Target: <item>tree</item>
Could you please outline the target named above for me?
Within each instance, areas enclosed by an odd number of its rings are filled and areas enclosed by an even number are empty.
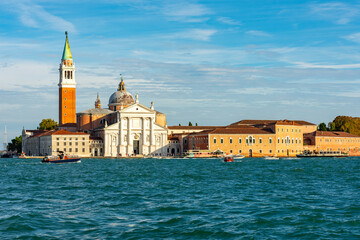
[[[181,126],[180,122],[179,125],[180,126]]]
[[[18,151],[16,152],[21,153],[22,151],[22,137],[21,135],[12,139],[10,143],[8,143],[7,148],[7,150],[12,151]]]
[[[198,123],[196,123],[196,126],[198,126]]]
[[[188,126],[193,126],[190,120]]]
[[[55,129],[58,125],[58,124],[55,120],[51,119],[42,119],[42,120],[39,124],[39,125],[38,129],[43,130],[50,130]]]
[[[330,131],[336,131],[336,127],[334,122],[330,122],[328,125],[329,132]]]
[[[317,130],[320,131],[327,131],[328,130],[325,123],[320,123],[318,126]]]

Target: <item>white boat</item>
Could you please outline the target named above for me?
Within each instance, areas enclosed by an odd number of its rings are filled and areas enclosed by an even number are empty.
[[[279,160],[279,158],[274,156],[264,156],[263,158],[267,160]]]
[[[234,160],[239,160],[245,158],[245,156],[243,155],[233,155]]]

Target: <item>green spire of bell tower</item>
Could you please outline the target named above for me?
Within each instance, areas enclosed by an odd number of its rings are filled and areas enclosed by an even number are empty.
[[[72,55],[71,53],[69,44],[68,39],[68,35],[67,30],[66,32],[65,30],[66,40],[63,52],[62,59],[63,60],[67,60],[72,59]]]

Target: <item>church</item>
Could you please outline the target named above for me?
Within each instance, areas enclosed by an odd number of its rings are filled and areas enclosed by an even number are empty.
[[[55,130],[43,132],[23,130],[23,148],[25,154],[34,155],[48,155],[55,154],[59,151],[87,156],[122,157],[139,155],[148,156],[165,156],[168,152],[167,146],[168,142],[166,115],[154,109],[154,103],[152,102],[150,108],[140,103],[138,93],[134,98],[132,94],[126,90],[123,78],[121,77],[117,90],[109,97],[107,108],[102,108],[101,101],[98,94],[94,107],[80,112],[76,113],[76,95],[75,64],[72,57],[67,32],[65,32],[66,37],[65,44],[59,69],[59,127]],[[78,147],[78,143],[67,141],[81,138],[85,139],[84,133],[89,140],[81,143],[81,148]],[[71,137],[75,133],[77,138]],[[46,144],[40,144],[40,142],[46,142]]]

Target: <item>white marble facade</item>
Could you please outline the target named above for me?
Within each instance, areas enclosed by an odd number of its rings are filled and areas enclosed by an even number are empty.
[[[167,155],[167,129],[159,125],[155,122],[156,115],[156,111],[153,110],[144,106],[139,103],[135,103],[125,108],[117,111],[117,121],[113,124],[107,126],[103,129],[104,151],[104,157],[122,157],[140,154],[145,156],[150,155],[159,155],[163,156]]]

